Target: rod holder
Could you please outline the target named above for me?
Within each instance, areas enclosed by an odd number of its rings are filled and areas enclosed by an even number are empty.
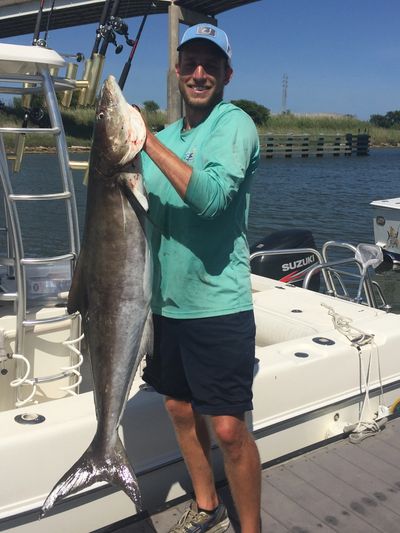
[[[69,80],[75,80],[76,78],[77,73],[78,69],[78,65],[75,63],[71,62],[67,64],[66,77]],[[73,94],[73,90],[67,90],[62,93],[61,100],[61,105],[67,108],[70,107],[71,102]]]
[[[94,105],[97,93],[98,88],[102,73],[105,57],[100,54],[94,54],[92,61],[92,65],[89,78],[89,87],[86,92],[85,105]]]
[[[86,99],[86,94],[89,86],[89,82],[92,65],[93,62],[92,59],[87,59],[85,62],[85,67],[83,75],[83,79],[77,82],[76,82],[78,87],[81,82],[85,82],[86,86],[82,87],[79,94],[78,101],[78,105],[82,106],[85,105]]]

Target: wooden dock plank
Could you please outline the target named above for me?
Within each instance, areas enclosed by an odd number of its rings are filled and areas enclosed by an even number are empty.
[[[367,438],[359,444],[352,444],[348,440],[338,441],[278,465],[264,469],[262,487],[262,533],[312,533],[316,532],[361,533],[400,533],[400,417],[389,422],[384,430],[375,436]],[[165,533],[178,521],[188,502],[181,503],[140,522],[133,518],[105,529],[100,533]],[[218,492],[227,507],[231,520],[231,526],[227,533],[241,533],[228,487],[224,487]]]
[[[323,450],[323,455],[318,451],[308,456],[302,461],[292,463],[290,467],[295,473],[323,492],[331,495],[332,499],[346,508],[348,512],[355,512],[360,518],[373,527],[375,531],[382,531],[386,533],[398,533],[399,529],[399,517],[388,508],[384,508],[380,502],[363,489],[364,480],[358,475],[359,486],[352,482],[347,469],[350,463],[345,464],[344,461],[331,461],[330,456],[330,452]],[[359,529],[361,533],[364,529]]]
[[[362,448],[366,450],[371,454],[378,458],[382,459],[387,463],[391,465],[396,468],[398,468],[400,463],[400,453],[398,449],[378,438],[378,436],[373,436],[375,437],[370,437],[359,444]]]
[[[219,496],[226,506],[230,517],[231,525],[227,533],[240,533],[240,525],[228,485],[218,491]],[[270,513],[263,509],[261,511],[262,531],[270,533],[287,533],[288,529],[280,522],[273,517]],[[262,494],[262,501],[266,500],[265,494]]]
[[[385,429],[382,431],[382,435],[380,438],[381,441],[384,442],[389,445],[396,449],[400,454],[400,434],[399,434],[395,432],[391,432]]]
[[[323,451],[311,459],[331,473],[337,475],[342,480],[363,494],[361,498],[362,503],[375,509],[374,513],[378,516],[384,514],[386,518],[391,517],[391,520],[397,524],[400,522],[400,494],[388,491],[394,487],[386,481],[382,481],[369,473],[358,465],[348,460],[347,457],[341,457],[330,451],[329,453]],[[375,493],[389,495],[384,499],[375,496]]]
[[[389,421],[386,425],[385,429],[380,433],[380,440],[387,442],[394,447],[400,449],[400,424],[398,424],[396,419]]]
[[[354,533],[355,531],[372,532],[376,530],[369,526],[355,514],[349,511],[342,505],[338,503],[327,494],[317,489],[306,480],[294,473],[289,465],[272,470],[267,476],[268,482],[292,500],[297,502],[302,508],[316,516],[319,520],[335,530],[339,529],[341,533]]]
[[[368,452],[368,448],[349,443],[345,443],[344,445],[333,448],[335,454],[352,462],[369,473],[382,481],[384,481],[393,487],[400,491],[400,463],[398,467],[389,464],[381,458]]]
[[[384,531],[379,528],[379,524],[370,513],[368,508],[365,512],[364,507],[360,506],[358,502],[362,495],[356,490],[325,470],[310,459],[306,459],[287,465],[293,472],[320,491],[331,496],[334,501],[344,507],[348,513],[356,513],[362,524],[362,528],[357,528],[356,532],[373,531]],[[339,520],[341,517],[335,517]]]
[[[263,485],[262,509],[266,511],[278,522],[292,532],[304,533],[313,531],[330,532],[335,530],[322,522],[317,516],[305,509],[299,504],[274,486],[270,481],[269,477],[263,476],[262,487]],[[263,524],[262,533],[268,533],[267,524]]]

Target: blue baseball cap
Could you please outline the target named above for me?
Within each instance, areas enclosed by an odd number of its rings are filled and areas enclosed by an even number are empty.
[[[183,34],[180,44],[177,49],[178,51],[188,42],[196,39],[205,39],[215,44],[224,54],[230,63],[232,55],[232,50],[227,36],[225,32],[214,25],[202,23],[189,27]]]

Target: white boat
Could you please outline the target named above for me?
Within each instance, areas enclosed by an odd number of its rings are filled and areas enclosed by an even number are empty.
[[[61,172],[60,192],[52,195],[35,194],[17,195],[13,191],[2,137],[13,129],[0,127],[0,170],[7,222],[8,250],[3,250],[0,304],[0,531],[18,533],[91,532],[135,514],[136,508],[124,493],[101,483],[58,503],[48,517],[38,521],[40,507],[54,484],[85,450],[94,435],[96,423],[90,379],[86,374],[80,351],[80,317],[65,315],[65,292],[79,247],[75,199],[66,142],[54,90],[71,90],[75,82],[49,76],[52,68],[64,68],[64,59],[53,51],[41,48],[0,44],[0,91],[23,95],[44,90],[51,123],[48,133],[54,135]],[[307,249],[302,252],[315,254],[316,259],[303,262],[308,268],[305,285],[318,270],[323,273],[324,294],[258,275],[252,276],[257,332],[257,358],[254,387],[254,411],[246,418],[258,445],[263,463],[277,460],[333,438],[348,435],[356,442],[381,429],[387,416],[397,411],[400,400],[400,316],[390,313],[370,280],[363,250],[341,243],[328,243],[322,253]],[[142,383],[140,371],[134,381],[121,426],[121,435],[138,476],[145,509],[151,513],[190,491],[191,486],[160,396]],[[65,201],[69,224],[70,252],[58,257],[26,258],[21,240],[17,204],[45,200]],[[354,263],[357,270],[356,295],[353,299],[344,288],[343,280],[348,262]],[[347,250],[350,260],[330,261],[328,252],[338,248]],[[217,477],[223,477],[218,450],[214,447]],[[34,134],[30,128],[13,128],[15,135]]]
[[[391,198],[389,199],[376,200],[370,203],[373,207],[373,224],[375,243],[382,248],[386,261],[394,270],[399,271],[400,267],[400,198]]]

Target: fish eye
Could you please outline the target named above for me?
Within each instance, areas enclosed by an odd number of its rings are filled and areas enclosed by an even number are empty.
[[[103,119],[105,114],[103,113],[105,112],[101,112],[97,115],[97,119],[101,119],[99,120]]]

